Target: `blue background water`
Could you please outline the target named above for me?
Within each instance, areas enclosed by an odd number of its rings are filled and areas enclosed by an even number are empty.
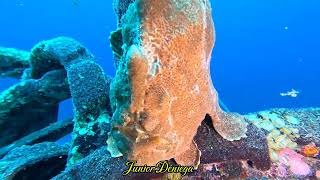
[[[212,4],[217,36],[216,46],[213,52],[211,67],[214,84],[224,102],[230,110],[243,113],[277,107],[301,107],[320,106],[320,68],[320,22],[320,1],[316,0],[240,0],[213,0]],[[30,50],[37,42],[59,36],[70,36],[80,41],[93,52],[107,74],[114,75],[115,71],[111,51],[108,40],[109,32],[116,28],[116,20],[110,0],[82,0],[78,6],[73,5],[72,0],[56,0],[52,1],[30,0],[0,0],[0,46]],[[61,119],[72,115],[72,107],[70,101],[65,101],[62,105],[60,112]],[[279,96],[280,93],[289,91],[293,88],[302,92],[297,98]],[[18,81],[11,79],[0,79],[0,92]]]

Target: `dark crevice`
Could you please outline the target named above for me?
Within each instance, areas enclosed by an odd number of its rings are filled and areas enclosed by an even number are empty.
[[[65,168],[67,160],[67,155],[62,155],[64,156],[56,156],[36,163],[22,169],[16,173],[12,179],[15,180],[30,180],[28,179],[37,180],[43,180],[50,179],[54,177],[63,171]]]
[[[212,127],[213,127],[212,119],[210,115],[208,114],[206,114],[204,121],[207,126]]]
[[[249,160],[247,160],[247,163],[250,168],[251,168],[255,167],[253,165],[253,161]]]

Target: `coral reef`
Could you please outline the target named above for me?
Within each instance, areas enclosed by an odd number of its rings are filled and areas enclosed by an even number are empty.
[[[44,59],[38,58],[39,62],[24,70],[30,72],[29,76],[1,94],[2,99],[0,107],[3,107],[1,112],[18,112],[3,114],[1,123],[12,122],[3,127],[2,133],[14,135],[17,122],[13,117],[18,116],[30,117],[37,112],[37,108],[46,111],[46,106],[56,106],[64,99],[72,97],[74,105],[75,116],[73,121],[58,122],[49,126],[48,122],[41,125],[46,128],[37,131],[40,120],[36,118],[27,122],[29,127],[38,127],[18,137],[11,139],[12,143],[0,149],[0,170],[2,178],[33,178],[40,168],[47,168],[40,174],[42,178],[67,179],[96,179],[152,179],[156,178],[169,179],[182,179],[181,175],[172,173],[158,174],[132,174],[126,177],[122,176],[122,172],[125,168],[126,156],[114,157],[118,147],[130,149],[132,144],[115,140],[123,138],[123,132],[128,135],[132,130],[114,126],[110,129],[111,123],[121,123],[121,111],[115,107],[128,101],[123,97],[130,97],[130,94],[117,94],[117,101],[112,101],[112,111],[109,102],[109,85],[112,79],[105,76],[100,66],[95,62],[92,54],[76,41],[69,38],[62,37],[41,42],[43,48],[40,52],[47,52],[38,56],[51,57],[51,61],[58,61],[61,65],[48,69]],[[319,123],[320,111],[317,107],[308,109],[275,109],[244,115],[243,121],[247,126],[246,137],[239,140],[230,141],[217,131],[212,115],[206,114],[192,139],[190,145],[184,144],[188,150],[182,152],[179,156],[167,157],[171,164],[183,164],[194,165],[198,167],[197,171],[188,174],[182,178],[190,179],[199,177],[208,178],[313,178],[319,177],[320,163],[319,151],[320,137],[320,128]],[[71,146],[62,146],[46,141],[54,141],[71,132],[73,127],[73,140]],[[217,117],[224,119],[240,116],[235,114],[228,114],[218,110]],[[119,69],[118,73],[126,73],[126,69],[121,69],[122,56],[117,66]],[[162,139],[152,139],[151,146],[163,143]],[[111,86],[116,85],[126,79],[114,78]],[[163,92],[157,92],[146,97],[153,99]],[[35,67],[47,69],[46,70],[33,73]],[[52,122],[56,120],[56,112],[51,114]],[[189,112],[189,109],[177,111],[181,114]],[[124,84],[123,90],[130,89],[129,84]],[[33,79],[35,74],[41,75],[40,79]],[[37,106],[31,108],[31,104],[36,102]],[[137,72],[142,67],[138,63]],[[166,102],[164,96],[160,104]],[[111,91],[121,93],[130,91]],[[140,138],[144,138],[143,134],[138,134]],[[145,119],[151,114],[145,114]],[[157,115],[161,118],[160,111]],[[133,102],[139,106],[139,102]],[[186,135],[190,132],[185,130]]]
[[[316,171],[320,169],[319,147],[320,143],[320,123],[316,123],[320,121],[320,108],[308,108],[306,109],[273,109],[249,114],[245,116],[253,124],[265,132],[268,140],[269,152],[272,163],[269,171],[265,172],[265,176],[276,178],[276,177],[285,178],[299,178],[316,177]]]
[[[115,0],[114,4],[118,19],[118,29],[110,34],[110,40],[115,59],[116,75],[113,79],[105,75],[103,70],[97,63],[91,52],[76,40],[66,37],[60,37],[38,43],[29,53],[24,51],[8,48],[0,48],[0,77],[12,77],[22,80],[18,83],[0,94],[0,148],[0,175],[0,179],[119,179],[226,179],[275,178],[288,179],[319,178],[320,174],[320,108],[298,109],[274,109],[243,115],[224,111],[219,107],[218,96],[212,84],[210,73],[210,59],[215,37],[210,5],[208,0]],[[170,173],[157,174],[147,173],[138,174],[134,173],[124,177],[122,173],[128,160],[136,160],[138,165],[144,164],[153,165],[161,160],[167,160],[169,165],[183,165],[194,166],[197,170],[188,174]],[[60,102],[71,97],[74,108],[74,120],[57,122],[57,110]],[[72,131],[73,138],[71,144],[59,145],[53,142]]]
[[[199,151],[192,140],[207,113],[211,116],[215,130],[224,138],[232,141],[246,137],[246,123],[241,115],[223,112],[218,105],[217,94],[212,84],[210,73],[210,64],[211,52],[215,39],[214,29],[211,14],[211,9],[209,1],[191,0],[183,1],[169,0],[159,1],[137,0],[130,4],[131,1],[118,1],[118,16],[120,20],[119,28],[111,37],[111,43],[116,55],[119,59],[116,75],[111,85],[110,96],[114,113],[112,118],[113,130],[110,134],[109,144],[111,152],[117,156],[121,153],[127,155],[131,159],[137,160],[141,164],[154,164],[160,160],[174,158],[180,164],[196,166],[199,162]],[[122,33],[122,51],[119,50],[120,45],[113,42],[120,38],[119,32],[121,29]],[[193,154],[193,156],[184,156],[187,154]],[[127,12],[123,13],[126,8]]]
[[[280,165],[279,167],[284,168],[286,165],[294,175],[306,177],[307,175],[311,174],[311,169],[309,165],[305,162],[304,162],[303,158],[304,156],[299,154],[293,150],[288,148],[285,148],[280,151],[278,155],[279,155],[279,159]],[[281,175],[286,175],[285,173]]]
[[[283,157],[276,161],[269,162],[268,157],[269,150],[267,145],[263,143],[267,136],[268,132],[259,131],[255,126],[249,122],[248,133],[251,138],[232,142],[226,140],[217,134],[212,127],[209,117],[207,116],[205,120],[199,128],[194,140],[197,143],[202,155],[201,159],[201,163],[195,173],[189,174],[185,178],[190,179],[200,177],[205,179],[244,178],[242,179],[253,178],[291,178],[295,179],[300,178],[315,178],[320,167],[320,159],[304,157],[297,151],[287,148],[281,149],[279,156]],[[124,157],[115,158],[111,158],[109,153],[104,150],[99,150],[86,158],[77,165],[68,170],[58,177],[96,177],[93,175],[97,174],[97,177],[106,177],[110,174],[115,174],[114,179],[121,179],[119,172],[123,168]],[[306,116],[316,112],[309,109],[300,109],[295,111],[288,109],[281,109],[281,112],[291,116],[294,115],[297,119],[301,120],[301,118],[309,119],[309,122],[305,121],[307,123],[315,121],[314,116]],[[100,168],[89,168],[94,170],[99,169],[99,171],[90,172],[84,171],[89,165],[96,166]],[[112,166],[113,164],[117,164],[118,171],[114,172]],[[169,175],[164,173],[162,178],[165,178]],[[94,158],[95,157],[107,157],[106,159]],[[106,155],[102,156],[96,153],[105,153]],[[151,176],[149,173],[144,176]],[[128,179],[135,177],[126,177]],[[299,142],[296,143],[300,146]]]

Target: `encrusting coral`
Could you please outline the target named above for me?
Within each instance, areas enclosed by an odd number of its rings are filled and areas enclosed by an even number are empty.
[[[137,0],[131,3],[126,2],[128,7],[126,13],[121,10],[118,15],[121,19],[119,25],[122,35],[122,55],[117,66],[117,73],[111,85],[110,97],[114,113],[112,118],[113,128],[109,138],[109,149],[117,156],[121,153],[128,155],[129,159],[137,160],[139,164],[154,164],[160,160],[174,158],[179,164],[196,166],[199,162],[200,154],[193,140],[199,126],[207,113],[211,117],[215,130],[224,138],[231,141],[240,139],[246,136],[246,123],[240,115],[236,114],[223,112],[218,105],[217,94],[212,84],[210,72],[210,65],[211,53],[215,40],[215,36],[209,0],[164,0],[160,1],[152,0]],[[185,156],[185,154],[193,154],[193,156]]]

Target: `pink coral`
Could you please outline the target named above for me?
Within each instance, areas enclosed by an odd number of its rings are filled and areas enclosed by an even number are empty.
[[[281,177],[287,177],[288,175],[287,169],[286,169],[285,165],[281,164],[278,168],[278,176]]]
[[[280,163],[290,167],[290,171],[294,174],[300,176],[306,176],[310,174],[311,172],[310,166],[302,160],[304,156],[303,156],[300,154],[291,149],[287,148],[286,148],[279,152]]]
[[[319,180],[320,178],[320,170],[316,171],[316,176]]]

